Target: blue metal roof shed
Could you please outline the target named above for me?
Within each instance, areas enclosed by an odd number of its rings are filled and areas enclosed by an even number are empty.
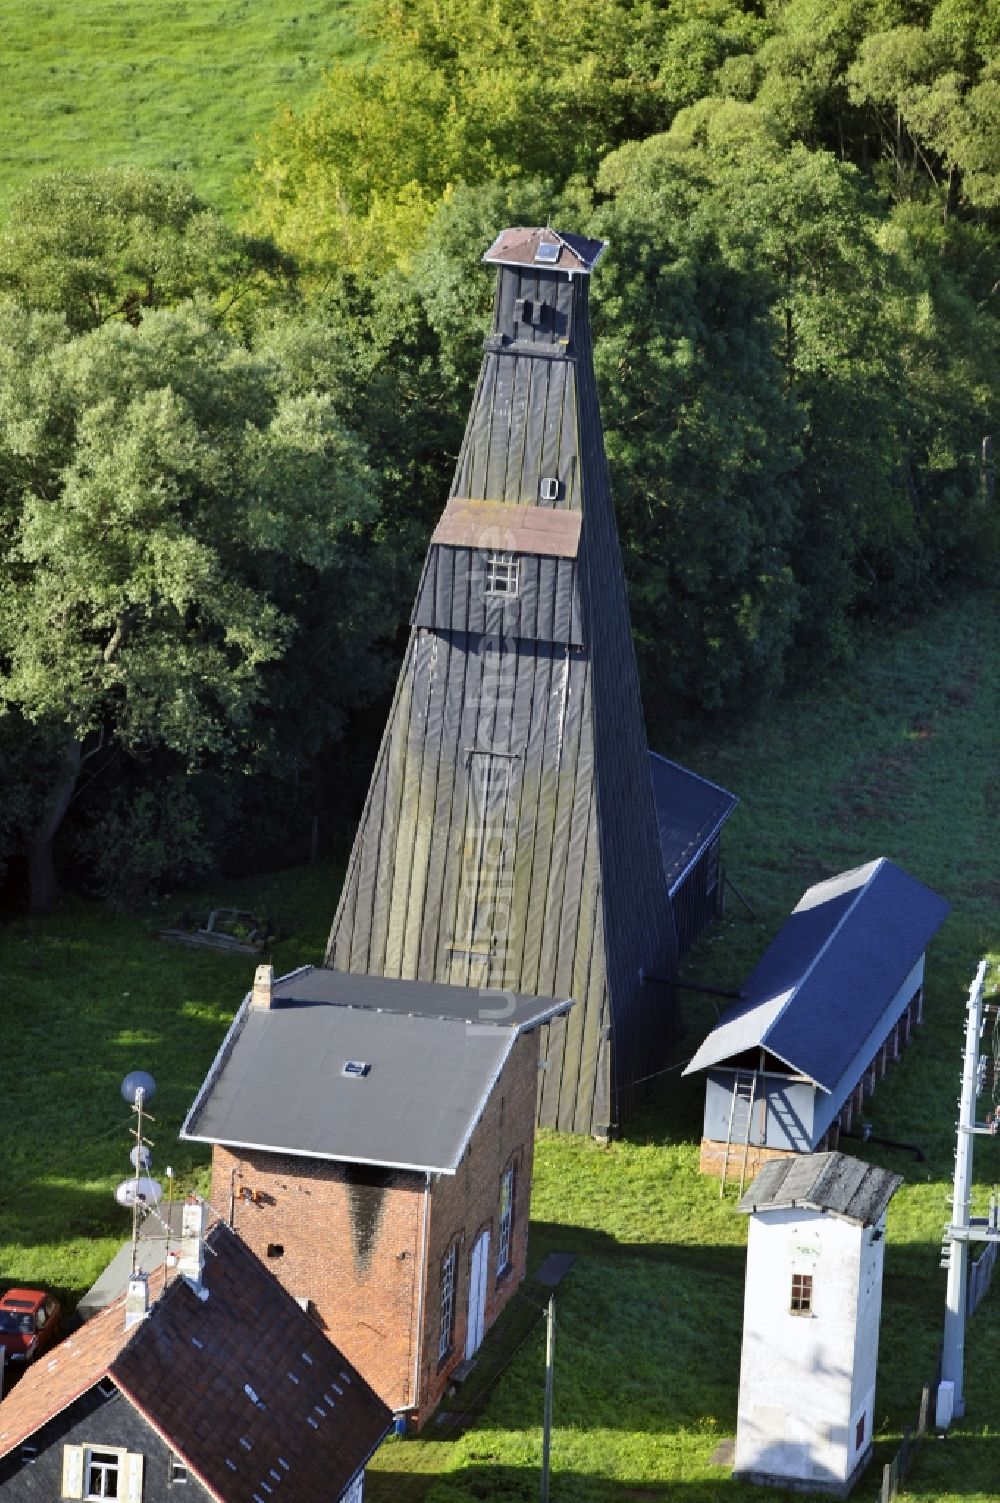
[[[723,879],[720,861],[721,829],[739,803],[736,795],[677,763],[650,751],[649,762],[663,867],[677,932],[678,958],[683,959],[709,922],[723,910]]]
[[[724,1143],[726,1160],[735,1145],[805,1152],[814,1150],[856,1098],[866,1076],[885,1066],[887,1050],[894,1054],[902,1032],[920,1016],[925,951],[950,909],[944,900],[884,856],[815,885],[806,892],[743,986],[746,1000],[728,1009],[686,1067],[685,1074],[708,1070],[704,1136],[709,1143]]]

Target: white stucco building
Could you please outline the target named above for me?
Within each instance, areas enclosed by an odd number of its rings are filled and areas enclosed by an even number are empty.
[[[868,1461],[871,1453],[880,1317],[886,1209],[902,1178],[836,1152],[768,1162],[738,1206],[750,1216],[734,1475],[743,1480],[846,1497]]]

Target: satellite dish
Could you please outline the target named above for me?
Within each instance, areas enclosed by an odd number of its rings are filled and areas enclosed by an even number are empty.
[[[127,1207],[138,1205],[156,1206],[162,1198],[163,1190],[159,1182],[147,1176],[141,1176],[136,1179],[129,1179],[121,1182],[115,1192],[115,1199],[121,1205]]]
[[[155,1093],[156,1087],[154,1078],[147,1071],[137,1070],[129,1073],[122,1082],[121,1090],[124,1099],[131,1105],[135,1105],[137,1101],[137,1093],[141,1090],[143,1094],[143,1101],[148,1102]]]
[[[150,1148],[144,1145],[131,1148],[129,1157],[134,1169],[146,1172],[150,1169],[152,1161],[152,1154]]]

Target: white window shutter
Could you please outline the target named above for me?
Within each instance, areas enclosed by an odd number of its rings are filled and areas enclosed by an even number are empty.
[[[141,1503],[144,1459],[141,1453],[129,1453],[125,1458],[126,1484],[126,1491],[125,1496],[128,1503]]]
[[[79,1500],[83,1498],[84,1448],[79,1445],[64,1445],[63,1453],[62,1498]]]

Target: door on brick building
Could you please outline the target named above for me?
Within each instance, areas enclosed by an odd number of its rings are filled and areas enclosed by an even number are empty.
[[[471,1261],[468,1317],[465,1356],[470,1359],[479,1348],[483,1340],[488,1276],[490,1234],[488,1229],[480,1235],[474,1247]]]

